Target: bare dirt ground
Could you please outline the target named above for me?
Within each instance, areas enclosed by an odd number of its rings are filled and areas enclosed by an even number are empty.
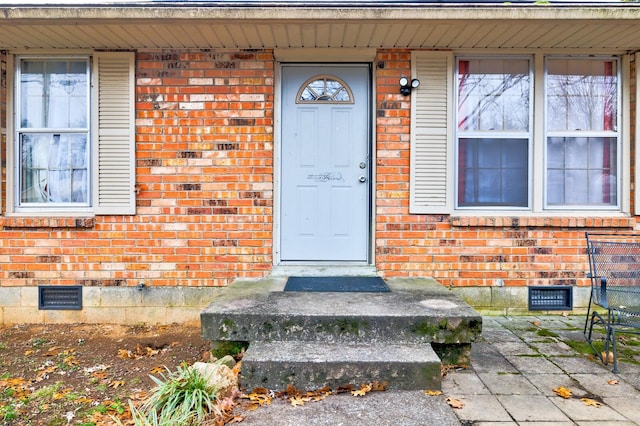
[[[128,407],[129,399],[138,405],[155,385],[149,375],[159,377],[169,369],[174,372],[177,366],[208,359],[209,343],[201,338],[199,323],[163,326],[69,325],[23,325],[0,327],[0,425],[101,425],[114,424],[114,417],[126,422],[131,418]]]

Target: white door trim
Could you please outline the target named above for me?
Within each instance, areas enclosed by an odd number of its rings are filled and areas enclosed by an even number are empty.
[[[281,136],[282,128],[281,110],[282,106],[282,67],[291,63],[276,61],[274,65],[274,99],[273,170],[274,176],[273,191],[273,225],[272,262],[275,267],[281,264],[282,268],[273,268],[275,270],[284,268],[286,270],[298,266],[304,266],[305,270],[309,270],[308,266],[316,267],[320,274],[325,273],[330,266],[335,266],[333,262],[286,262],[281,260],[281,228],[280,224],[281,210],[282,166],[282,160],[281,156],[282,142]],[[364,271],[363,266],[369,275],[375,268],[375,211],[376,199],[375,195],[376,173],[376,162],[375,105],[376,93],[375,89],[376,67],[370,62],[370,101],[368,106],[369,120],[370,181],[369,238],[368,262],[340,262],[340,266],[348,267],[353,266],[355,271]],[[331,65],[339,62],[324,63],[304,61],[296,64],[305,65]]]

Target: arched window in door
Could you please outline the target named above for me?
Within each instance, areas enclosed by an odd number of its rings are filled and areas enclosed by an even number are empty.
[[[345,82],[339,78],[331,75],[318,75],[309,79],[302,85],[298,91],[296,99],[296,103],[313,103],[317,102],[328,103],[354,103],[354,99],[351,90]]]

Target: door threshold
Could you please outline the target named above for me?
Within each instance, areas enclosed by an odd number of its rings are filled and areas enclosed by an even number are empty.
[[[272,270],[270,275],[275,277],[296,276],[376,276],[377,269],[372,265],[275,265]]]

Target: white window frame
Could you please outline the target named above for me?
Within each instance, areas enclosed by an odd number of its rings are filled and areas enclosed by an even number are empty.
[[[412,92],[411,101],[410,214],[451,214],[463,216],[524,217],[595,217],[624,218],[629,217],[631,210],[631,134],[630,121],[631,59],[635,59],[636,69],[640,69],[640,54],[630,55],[621,51],[551,49],[536,51],[522,49],[507,53],[497,49],[483,51],[480,55],[500,57],[518,55],[533,56],[534,66],[533,131],[531,179],[530,184],[531,204],[527,210],[510,210],[499,207],[484,209],[473,208],[457,209],[454,204],[457,195],[454,190],[457,177],[454,151],[457,143],[455,118],[457,106],[454,102],[454,86],[455,65],[457,56],[479,56],[478,50],[462,49],[454,51],[412,51],[412,76],[420,79],[422,84]],[[544,96],[545,76],[545,58],[549,56],[581,57],[594,56],[611,57],[619,59],[619,96],[618,207],[605,210],[599,206],[592,209],[573,208],[557,209],[545,209],[543,196],[545,188],[544,150],[546,145]],[[640,188],[640,173],[635,173],[634,188]],[[635,211],[640,211],[640,197],[635,196]],[[640,150],[635,150],[636,164],[640,164]],[[636,97],[640,100],[640,85],[636,85]],[[640,126],[636,126],[636,139],[640,139]],[[640,102],[636,102],[635,108],[640,117]]]
[[[611,211],[616,212],[621,210],[622,197],[621,188],[623,186],[621,176],[625,174],[622,164],[623,147],[622,142],[622,125],[623,121],[622,112],[623,108],[622,89],[623,82],[622,73],[622,61],[619,56],[607,56],[597,55],[593,56],[583,55],[566,56],[560,55],[544,55],[544,93],[542,102],[544,110],[543,160],[541,165],[542,169],[543,195],[543,209],[547,211],[578,211],[582,210],[607,212]],[[616,131],[548,131],[548,123],[549,115],[547,105],[547,80],[548,76],[547,65],[549,60],[594,60],[612,61],[616,63],[616,99],[617,103],[616,114]],[[547,193],[548,185],[547,160],[547,138],[551,137],[616,137],[616,169],[618,173],[616,185],[616,203],[609,206],[599,205],[549,205]]]
[[[69,217],[101,215],[136,215],[135,162],[135,52],[95,52],[84,50],[71,50],[63,52],[44,50],[39,52],[16,51],[7,53],[7,88],[6,95],[7,109],[6,156],[7,160],[6,177],[6,216],[35,217]],[[53,59],[75,57],[90,57],[90,101],[89,130],[90,164],[88,183],[89,207],[84,207],[55,205],[36,208],[18,208],[19,192],[16,155],[17,146],[16,115],[15,111],[18,98],[16,91],[17,71],[20,57]]]
[[[91,117],[92,99],[91,87],[93,78],[91,56],[86,54],[84,55],[19,55],[15,57],[15,83],[13,88],[15,92],[15,116],[12,148],[14,152],[13,160],[15,165],[12,171],[15,184],[13,185],[14,209],[15,213],[38,212],[48,212],[60,210],[79,213],[91,212],[92,188],[92,177],[95,172],[91,161],[93,148],[92,139],[92,129],[93,125]],[[86,201],[82,203],[21,203],[20,196],[22,186],[20,153],[18,147],[21,135],[29,133],[36,134],[61,133],[85,133],[87,138],[86,165],[87,163]],[[21,86],[22,60],[49,61],[82,60],[86,62],[87,86],[86,113],[87,126],[83,128],[24,128],[17,122],[22,118],[20,110],[22,98]]]
[[[535,104],[534,99],[535,86],[534,81],[534,57],[530,55],[467,55],[461,54],[454,57],[453,84],[454,100],[452,104],[454,120],[454,134],[453,138],[454,166],[453,204],[455,209],[461,211],[490,211],[501,210],[514,212],[519,211],[530,211],[532,203],[532,173],[534,166],[533,161],[534,129],[535,125],[533,112]],[[506,59],[525,60],[529,61],[529,75],[530,79],[529,92],[529,98],[528,127],[527,131],[460,131],[457,124],[459,119],[458,112],[459,95],[458,84],[459,66],[460,60],[472,60],[474,59],[486,60],[497,59]],[[528,180],[527,206],[460,206],[458,197],[459,183],[459,139],[464,138],[483,138],[502,139],[513,138],[522,139],[525,134],[528,140],[527,144]]]

